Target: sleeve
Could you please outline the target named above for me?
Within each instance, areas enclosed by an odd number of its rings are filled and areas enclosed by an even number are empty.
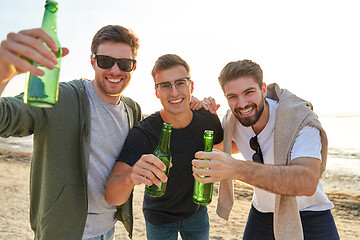
[[[129,166],[133,166],[140,158],[143,154],[148,154],[152,153],[151,149],[151,145],[149,140],[147,136],[137,127],[139,126],[136,126],[132,129],[131,129],[126,139],[122,150],[117,160],[118,161],[124,162],[128,164]]]
[[[45,111],[40,108],[31,107],[25,104],[22,100],[22,95],[19,95],[15,97],[8,97],[0,98],[0,137],[7,137],[11,136],[18,137],[26,136],[30,135],[34,133],[36,129],[42,128],[46,123]]]
[[[292,149],[291,152],[291,160],[301,157],[309,157],[316,158],[321,160],[321,147],[322,149],[320,134],[318,129],[314,127],[306,126],[299,133],[296,139]]]

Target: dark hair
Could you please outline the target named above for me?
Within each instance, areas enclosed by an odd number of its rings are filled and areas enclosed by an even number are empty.
[[[177,55],[173,54],[166,54],[161,56],[160,56],[155,63],[151,73],[155,82],[155,74],[159,71],[171,68],[172,67],[180,65],[184,67],[188,73],[190,78],[190,68],[186,61]]]
[[[97,53],[98,48],[100,44],[107,41],[118,42],[124,43],[130,46],[132,50],[133,58],[136,59],[139,46],[139,40],[137,36],[130,30],[118,25],[110,25],[102,27],[95,35],[94,35],[91,46],[91,52],[95,54]]]
[[[241,60],[234,62],[229,62],[222,70],[218,78],[220,84],[223,90],[224,90],[224,86],[226,82],[237,79],[238,78],[246,76],[250,76],[254,78],[255,82],[256,81],[260,88],[262,88],[263,82],[263,72],[260,66],[256,63],[250,60]]]

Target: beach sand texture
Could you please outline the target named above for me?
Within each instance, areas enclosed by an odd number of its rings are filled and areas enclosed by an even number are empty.
[[[33,233],[31,230],[29,222],[29,178],[31,153],[24,153],[16,151],[0,150],[0,187],[1,191],[0,198],[0,239],[8,239],[6,240],[19,239],[24,240],[29,239],[33,239]],[[246,222],[248,212],[250,207],[252,194],[252,188],[242,183],[235,182],[235,201],[233,210],[228,221],[223,220],[215,214],[217,199],[217,184],[215,187],[213,201],[208,207],[211,228],[210,231],[210,239],[222,239],[226,240],[241,239]],[[360,196],[358,192],[350,195],[337,192],[326,192],[326,180],[331,180],[331,175],[322,180],[325,191],[336,207],[332,210],[341,239],[360,239]],[[143,186],[139,186],[135,188],[134,203],[134,240],[146,239],[144,219],[142,212]],[[120,223],[116,223],[116,230],[115,239],[128,239],[124,229]],[[343,182],[344,186],[350,184],[347,182]],[[360,184],[359,180],[354,182]]]

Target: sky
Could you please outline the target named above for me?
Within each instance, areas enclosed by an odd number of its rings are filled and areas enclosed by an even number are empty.
[[[60,77],[60,81],[64,82],[80,78],[94,79],[94,72],[90,63],[90,47],[93,36],[101,27],[111,24],[121,25],[134,31],[140,39],[140,47],[137,60],[138,64],[130,84],[123,94],[132,98],[140,104],[144,113],[149,114],[161,109],[160,101],[155,97],[154,83],[151,74],[151,70],[158,56],[169,53],[177,54],[190,64],[192,79],[194,83],[194,96],[200,99],[211,96],[222,105],[217,113],[222,114],[229,108],[217,80],[220,71],[228,62],[246,59],[252,60],[260,65],[264,73],[264,82],[268,84],[276,82],[281,88],[285,88],[313,104],[315,112],[319,114],[337,114],[360,113],[359,101],[360,79],[359,75],[360,63],[360,37],[359,30],[360,18],[358,1],[310,0],[297,1],[239,0],[184,0],[180,1],[160,0],[102,0],[75,1],[71,0],[59,0],[58,25],[58,37],[62,46],[69,48],[70,54],[62,59]],[[17,32],[23,29],[40,27],[44,10],[44,0],[20,0],[14,1],[0,0],[0,41],[4,40],[9,32]],[[24,74],[13,79],[6,88],[3,96],[14,95],[24,90]]]

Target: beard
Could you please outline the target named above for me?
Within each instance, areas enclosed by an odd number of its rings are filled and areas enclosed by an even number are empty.
[[[264,110],[265,100],[263,97],[262,100],[258,105],[254,104],[248,105],[243,108],[236,108],[232,111],[234,115],[243,126],[248,127],[252,126],[256,124],[260,118]],[[248,107],[253,107],[255,111],[255,112],[252,116],[246,117],[242,117],[240,111],[243,109],[250,108]]]

